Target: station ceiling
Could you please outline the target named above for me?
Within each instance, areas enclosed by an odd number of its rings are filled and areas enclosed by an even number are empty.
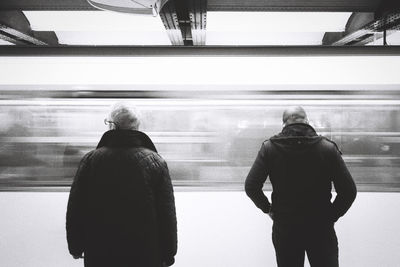
[[[206,0],[207,11],[291,11],[335,11],[358,12],[375,12],[381,3],[381,0],[354,0],[350,1],[346,0],[271,0],[267,1],[263,0],[248,0],[244,1],[240,0]],[[0,2],[0,9],[5,10],[5,9],[36,10],[96,10],[85,0],[4,0]]]
[[[130,15],[96,9],[85,0],[2,0],[0,4],[0,44],[1,48],[15,46],[20,47],[43,46],[57,47],[74,46],[86,47],[103,46],[121,47],[130,46],[174,46],[181,47],[194,46],[198,47],[211,46],[346,46],[388,46],[400,44],[400,6],[399,1],[371,0],[249,0],[245,1],[235,0],[168,0],[156,17],[150,16]]]

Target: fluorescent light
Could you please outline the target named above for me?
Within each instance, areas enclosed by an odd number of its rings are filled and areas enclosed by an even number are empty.
[[[24,13],[28,19],[33,30],[42,31],[140,31],[144,32],[151,31],[165,31],[161,19],[158,17],[120,13],[108,11],[24,11]]]
[[[2,39],[0,39],[0,45],[14,45],[14,44]]]
[[[60,44],[75,45],[171,45],[166,31],[159,17],[145,16],[103,11],[23,11],[30,22],[32,29],[38,31],[55,31]]]
[[[91,32],[77,31],[57,31],[56,34],[58,38],[60,44],[77,45],[171,45],[170,39],[168,37],[166,33],[152,32],[153,31],[145,32],[132,32],[126,31],[104,32],[95,31]]]
[[[386,40],[388,45],[400,45],[400,31],[396,31],[394,32],[388,33]],[[380,36],[380,37],[373,41],[365,45],[376,46],[382,46],[383,44],[383,38],[381,33]]]
[[[344,31],[347,21],[351,14],[351,12],[207,12],[207,31],[225,32],[229,31],[230,32],[339,32]]]
[[[206,40],[206,45],[321,45],[324,34],[324,32],[307,32],[303,33],[295,32],[290,33],[288,32],[264,32],[260,33],[248,32],[223,32],[207,31]]]
[[[400,31],[396,31],[396,32],[392,34],[387,37],[387,41],[388,45],[400,45]]]
[[[321,45],[324,32],[339,32],[344,31],[346,23],[351,13],[337,12],[333,13],[327,12],[207,12],[207,27],[206,44],[209,45]]]
[[[0,85],[44,85],[48,84],[59,85],[127,85],[131,84],[140,85],[200,85],[204,84],[217,85],[316,85],[400,85],[400,75],[398,75],[398,67],[400,63],[400,56],[318,56],[306,56],[302,57],[0,57]]]

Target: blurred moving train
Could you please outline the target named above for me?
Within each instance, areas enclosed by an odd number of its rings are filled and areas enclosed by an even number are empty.
[[[140,110],[142,123],[141,129],[152,138],[159,152],[168,162],[174,185],[179,188],[217,190],[241,190],[245,178],[263,140],[279,132],[282,128],[281,117],[283,110],[290,105],[302,105],[308,113],[310,123],[319,133],[335,141],[341,150],[360,191],[400,191],[400,90],[383,90],[378,92],[369,90],[305,91],[247,91],[231,93],[207,92],[202,93],[165,91],[161,92],[97,91],[36,92],[12,90],[3,92],[0,101],[0,190],[67,190],[72,180],[80,160],[84,154],[95,148],[101,136],[108,128],[103,122],[108,113],[110,105],[121,99]]]

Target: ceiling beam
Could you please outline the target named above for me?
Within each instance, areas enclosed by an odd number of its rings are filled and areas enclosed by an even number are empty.
[[[189,8],[188,3],[192,0],[168,0],[175,3],[179,25],[179,26],[181,30],[184,43],[185,46],[193,46],[193,41],[192,37],[191,24],[189,12]]]
[[[61,10],[65,11],[84,10],[99,10],[92,6],[85,0],[0,0],[0,10],[21,10],[32,11],[47,10],[56,11]]]
[[[297,56],[305,57],[310,56],[400,56],[400,46],[239,46],[175,46],[150,46],[146,47],[140,46],[120,46],[116,47],[104,46],[0,46],[0,56],[63,56],[71,57],[80,56],[106,57],[121,56],[141,57],[145,56],[154,57],[197,56],[225,56],[223,57],[258,56],[282,57]]]
[[[160,13],[160,17],[166,29],[172,45],[179,45],[190,46],[205,45],[206,28],[207,0],[169,0],[163,7]]]
[[[210,11],[311,11],[316,12],[320,11],[322,12],[326,11],[337,12],[374,12],[382,0],[317,0],[319,1],[311,0],[267,0],[269,1],[261,0],[208,0],[208,5],[207,10]]]
[[[188,9],[191,27],[193,45],[205,45],[206,43],[206,30],[207,8],[207,0],[188,0]]]
[[[383,40],[382,45],[386,45],[386,37],[400,30],[400,1],[382,0],[379,5],[373,12],[356,12],[351,15],[346,25],[344,32],[329,32],[325,33],[322,43],[325,45],[341,46],[346,45],[365,45],[379,39]]]
[[[167,32],[167,33],[172,45],[184,45],[184,38],[181,31],[175,6],[175,2],[170,0],[163,6],[159,14],[162,21]]]
[[[13,11],[0,11],[0,39],[7,41],[16,45],[48,45],[48,43],[40,38],[40,34],[36,34],[36,37],[34,31],[32,31],[29,22],[25,16],[22,11],[15,10]],[[53,44],[58,44],[58,39],[55,43],[54,41]]]
[[[400,30],[400,13],[392,13],[368,23],[357,30],[354,30],[338,40],[330,44],[335,46],[352,45],[364,45],[371,42],[375,39],[382,38],[383,35],[387,33],[387,35],[394,33],[396,31]]]
[[[40,40],[32,36],[19,31],[0,23],[0,39],[7,41],[16,45],[47,45],[47,43]]]

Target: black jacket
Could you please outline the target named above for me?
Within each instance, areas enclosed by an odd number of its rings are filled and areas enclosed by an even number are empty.
[[[150,138],[142,132],[127,130],[112,130],[105,133],[101,139],[96,150],[91,151],[83,157],[72,185],[68,203],[66,223],[67,237],[69,250],[72,255],[80,255],[84,252],[85,260],[85,266],[158,267],[164,262],[172,265],[177,249],[177,228],[173,188],[166,163],[157,152]]]
[[[266,213],[271,210],[276,221],[290,222],[335,221],[346,213],[356,196],[356,186],[342,158],[341,153],[335,143],[324,137],[318,136],[313,128],[307,124],[295,123],[284,127],[282,132],[263,143],[256,159],[247,177],[245,184],[245,191],[259,209]],[[262,190],[263,185],[269,175],[273,187],[272,198],[272,206]],[[335,200],[331,204],[331,197],[332,181],[337,193]]]

